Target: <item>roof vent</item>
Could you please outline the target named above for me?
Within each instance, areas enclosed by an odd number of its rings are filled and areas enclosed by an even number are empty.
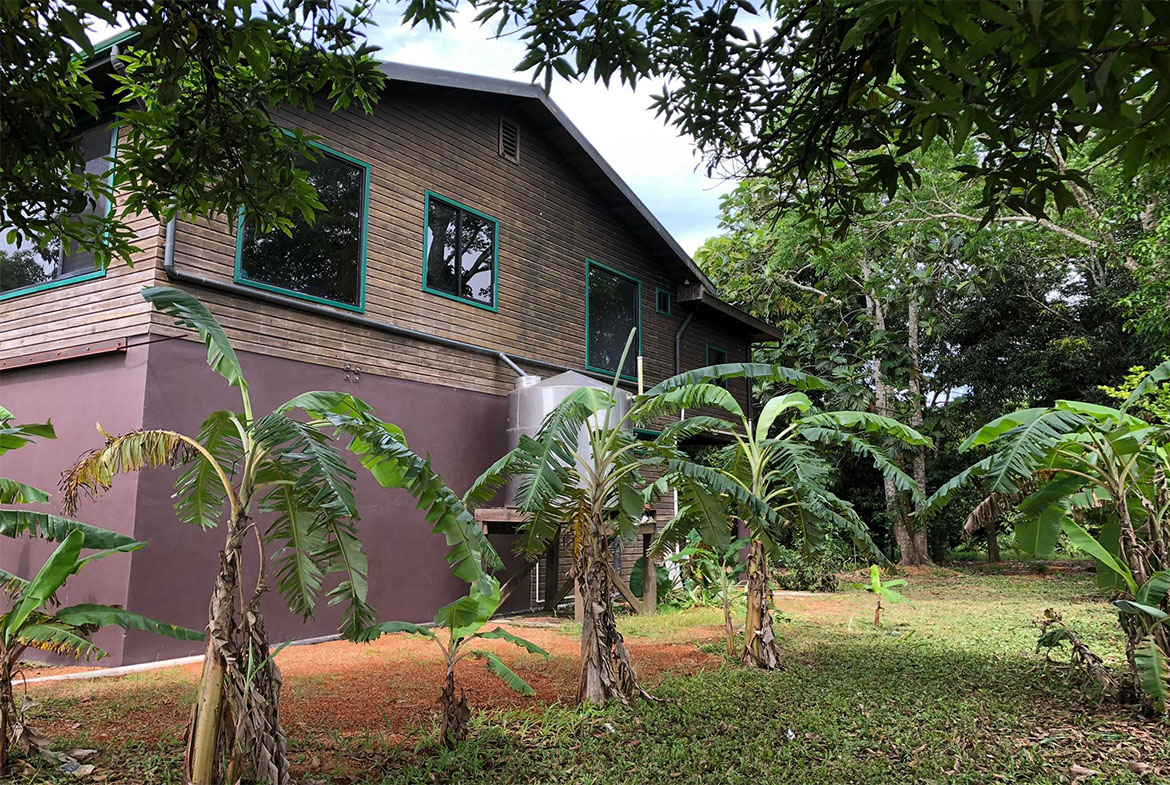
[[[499,155],[518,164],[520,155],[520,135],[518,126],[513,122],[501,117],[499,129]]]

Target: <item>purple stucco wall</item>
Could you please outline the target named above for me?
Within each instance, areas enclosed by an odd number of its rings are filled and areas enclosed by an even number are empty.
[[[505,398],[361,373],[360,382],[347,381],[342,370],[249,353],[239,354],[250,385],[254,410],[259,416],[304,390],[333,389],[353,393],[373,406],[377,415],[402,427],[413,450],[432,454],[434,465],[458,494],[504,451]],[[432,532],[407,492],[382,489],[353,461],[357,473],[357,499],[362,518],[360,527],[370,562],[370,601],[380,620],[428,621],[438,607],[458,597],[467,588],[447,572],[444,539]],[[173,513],[171,496],[174,473],[160,470],[143,474],[139,480],[136,536],[150,544],[134,557],[127,600],[135,610],[199,629],[206,625],[207,607],[223,536],[220,530],[202,531],[179,523]],[[168,427],[196,434],[204,417],[215,409],[239,409],[239,393],[206,368],[204,347],[184,339],[152,343],[146,373],[143,427]],[[270,638],[275,642],[335,633],[342,609],[320,603],[315,618],[305,621],[286,611],[274,591],[269,596],[265,614]],[[138,662],[192,653],[201,647],[142,634],[128,634],[123,661]],[[510,537],[492,540],[507,562],[512,562]],[[255,545],[250,543],[249,561],[255,564]]]
[[[0,456],[0,474],[53,492],[50,503],[37,508],[60,513],[60,495],[57,490],[61,472],[72,464],[83,452],[101,446],[104,440],[95,428],[98,422],[109,432],[122,432],[141,428],[148,347],[140,346],[117,353],[0,372],[0,403],[14,414],[17,423],[51,420],[59,436]],[[58,595],[64,605],[90,602],[126,605],[132,556],[119,554],[92,564],[70,580]],[[84,521],[128,534],[134,533],[139,477],[129,475],[118,478],[110,492],[96,502],[84,502],[77,517]],[[0,538],[0,566],[30,579],[56,545],[48,542]],[[99,632],[92,640],[111,654],[102,664],[118,665],[123,659],[123,633],[118,628]],[[51,659],[29,651],[29,659]]]

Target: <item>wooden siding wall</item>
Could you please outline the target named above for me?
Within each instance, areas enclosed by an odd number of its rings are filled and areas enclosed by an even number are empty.
[[[129,221],[136,234],[134,244],[141,250],[133,255],[134,267],[115,261],[103,277],[64,285],[0,301],[0,360],[31,354],[78,348],[95,343],[141,335],[148,331],[150,320],[148,304],[140,297],[139,290],[155,282],[156,270],[162,259],[162,239],[158,223],[149,216],[138,216]]]
[[[356,111],[340,113],[287,113],[285,120],[320,137],[323,144],[368,163],[371,169],[365,317],[575,368],[585,366],[585,275],[586,257],[634,276],[641,282],[643,349],[650,384],[674,372],[674,336],[686,312],[676,304],[670,317],[655,311],[656,286],[674,290],[678,273],[650,260],[647,250],[557,151],[531,125],[508,111],[504,97],[392,86],[371,117]],[[512,389],[515,374],[496,359],[393,336],[365,327],[231,295],[192,288],[215,311],[238,348],[339,367],[348,361],[364,372],[502,394]],[[499,219],[498,313],[422,292],[424,192],[429,189]],[[178,269],[225,281],[233,280],[236,238],[225,221],[212,225],[178,224],[175,257]],[[696,318],[686,332],[686,361],[702,365],[706,340],[726,348],[732,360],[744,352],[745,339]],[[501,111],[520,125],[523,145],[519,165],[497,155],[498,130]],[[155,330],[168,331],[166,320],[155,316]],[[527,370],[547,377],[554,372],[535,367]]]

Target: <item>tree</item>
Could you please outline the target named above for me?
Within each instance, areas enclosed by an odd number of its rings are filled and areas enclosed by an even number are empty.
[[[356,104],[369,112],[382,78],[362,33],[371,20],[371,3],[360,0],[347,8],[335,3],[283,0],[258,6],[248,0],[161,2],[157,0],[66,0],[58,3],[0,3],[0,68],[6,85],[0,103],[0,194],[8,240],[45,246],[66,239],[93,253],[96,265],[105,266],[113,259],[129,260],[134,236],[128,221],[137,213],[148,213],[163,222],[177,215],[199,219],[236,213],[242,205],[263,230],[290,227],[294,215],[309,218],[321,206],[300,161],[316,157],[303,132],[286,133],[272,116],[282,106],[310,108],[324,98],[335,111]],[[97,123],[111,101],[123,133],[112,178],[86,172],[76,135],[88,123]],[[86,29],[96,19],[112,26],[128,26],[127,34],[96,48]],[[114,67],[110,83],[92,78],[90,69],[106,57]],[[119,193],[118,209],[106,215],[85,208],[111,199],[116,189]]]
[[[27,510],[0,509],[0,536],[16,539],[26,535],[59,543],[57,548],[30,580],[0,568],[0,598],[8,608],[0,616],[0,776],[8,775],[9,739],[26,750],[43,746],[48,742],[26,724],[14,697],[13,684],[22,657],[28,649],[72,656],[99,659],[108,653],[88,640],[91,634],[107,626],[141,630],[189,641],[203,640],[203,633],[162,622],[116,607],[90,603],[61,607],[56,594],[68,578],[95,561],[113,554],[138,550],[146,544],[125,535],[47,513]],[[12,414],[0,406],[0,454],[26,446],[36,438],[56,438],[51,424],[14,424]],[[7,478],[0,478],[0,504],[22,504],[48,501],[48,492]],[[97,551],[82,559],[82,550]]]
[[[747,527],[750,538],[747,571],[747,609],[745,638],[742,663],[772,670],[780,663],[772,628],[767,562],[779,541],[774,520],[806,555],[821,548],[828,530],[841,531],[879,555],[864,524],[850,503],[829,491],[832,469],[826,448],[843,447],[867,459],[899,488],[913,495],[920,493],[914,480],[887,458],[884,452],[858,433],[894,439],[905,444],[928,446],[931,440],[895,420],[866,412],[844,411],[812,412],[812,401],[802,392],[791,392],[768,399],[753,422],[728,392],[716,383],[719,379],[749,373],[751,364],[725,364],[689,372],[669,379],[649,391],[649,410],[656,414],[713,406],[731,416],[731,420],[704,414],[688,416],[664,429],[662,438],[677,439],[704,433],[728,433],[734,441],[721,451],[719,474],[741,489],[740,499],[763,500],[767,514],[760,517],[758,507],[732,500],[733,516]],[[684,540],[687,531],[699,530],[705,542],[718,552],[727,548],[729,533],[720,503],[709,509],[701,494],[694,504],[685,505],[659,535],[654,549],[662,551]]]
[[[1023,520],[1016,525],[1016,546],[1042,555],[1051,551],[1061,535],[1097,560],[1099,584],[1113,592],[1126,638],[1133,696],[1160,710],[1166,710],[1170,670],[1170,630],[1162,623],[1167,617],[1167,590],[1170,586],[1170,433],[1165,423],[1151,423],[1129,413],[1145,395],[1170,378],[1169,361],[1146,374],[1120,408],[1063,399],[1048,407],[1028,408],[999,417],[980,428],[961,445],[964,450],[987,448],[991,453],[940,488],[930,499],[927,509],[946,503],[957,489],[979,478],[989,494],[1018,495]],[[1082,524],[1092,518],[1100,525],[1099,534],[1093,535]]]
[[[694,137],[711,169],[777,181],[779,204],[796,203],[843,226],[866,209],[869,196],[917,186],[920,172],[910,154],[940,139],[959,151],[972,138],[986,154],[962,171],[982,184],[982,206],[989,217],[1001,206],[1036,216],[1044,215],[1052,198],[1061,210],[1074,204],[1073,188],[1083,184],[1083,172],[1061,169],[1042,151],[1047,136],[1062,150],[1094,136],[1095,154],[1123,162],[1127,179],[1147,163],[1165,162],[1170,149],[1170,120],[1164,111],[1169,95],[1170,11],[1154,0],[1123,2],[1024,3],[1013,0],[931,0],[913,3],[860,0],[826,3],[791,0],[680,3],[628,0],[599,7],[585,0],[566,0],[551,14],[540,0],[468,0],[482,22],[497,24],[497,32],[515,31],[528,50],[517,68],[550,85],[554,75],[633,83],[652,78],[664,83],[653,105],[682,132]],[[411,0],[404,12],[405,21],[438,26],[450,22],[459,0]]]
[[[211,599],[205,665],[189,734],[186,782],[209,785],[225,770],[220,751],[230,750],[232,759],[226,770],[239,775],[246,764],[260,782],[281,785],[290,781],[284,735],[279,720],[280,672],[271,656],[260,601],[268,586],[265,550],[270,549],[277,589],[291,611],[307,618],[313,614],[329,576],[341,578],[327,593],[330,604],[345,603],[341,633],[354,639],[373,622],[373,610],[366,602],[368,590],[367,560],[356,528],[358,515],[352,484],[355,476],[329,435],[331,429],[350,438],[348,447],[381,485],[411,492],[451,547],[448,557],[455,572],[469,582],[484,578],[483,562],[499,563],[480,529],[426,460],[409,451],[401,428],[378,420],[368,405],[348,394],[318,391],[300,394],[263,417],[253,414],[248,383],[231,344],[213,315],[193,296],[168,286],[145,289],[142,296],[179,325],[197,333],[207,347],[208,366],[241,392],[242,412],[216,411],[205,420],[197,438],[169,430],[145,430],[107,437],[106,445],[82,457],[63,479],[66,512],[73,512],[83,491],[94,497],[107,490],[119,473],[164,466],[184,467],[176,482],[176,510],[181,521],[209,529],[227,512],[227,531]],[[257,583],[246,600],[242,580],[245,537],[256,537],[260,555]],[[270,524],[261,532],[253,511],[270,514]],[[233,729],[223,722],[225,700],[236,722]],[[310,417],[306,423],[291,416],[299,411]]]
[[[357,639],[361,641],[372,641],[386,634],[405,632],[431,639],[442,652],[446,665],[444,686],[440,699],[443,714],[440,729],[440,740],[448,749],[454,749],[467,735],[467,722],[470,716],[464,693],[456,701],[455,682],[455,667],[463,658],[470,657],[484,660],[488,671],[499,677],[510,688],[523,694],[534,694],[534,690],[493,652],[464,648],[476,639],[501,639],[547,659],[548,651],[499,627],[486,632],[480,631],[497,611],[501,602],[500,587],[496,579],[490,576],[472,584],[468,594],[436,611],[434,619],[435,628],[447,631],[447,642],[443,642],[433,629],[421,625],[404,622],[386,622],[366,628]]]

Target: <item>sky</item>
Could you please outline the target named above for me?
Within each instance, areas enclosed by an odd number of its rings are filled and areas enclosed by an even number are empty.
[[[707,178],[690,139],[681,137],[649,108],[657,85],[641,84],[636,92],[613,82],[609,88],[594,82],[579,83],[560,80],[552,84],[551,97],[686,250],[691,253],[717,231],[720,196],[733,188],[726,180]],[[474,10],[463,4],[455,25],[437,33],[422,26],[412,29],[398,24],[395,7],[379,6],[379,27],[370,29],[370,42],[382,48],[379,59],[529,82],[531,76],[513,71],[523,57],[523,44],[517,37],[493,38],[494,27],[483,28],[473,23]]]
[[[579,83],[560,80],[553,83],[551,97],[689,254],[717,231],[720,196],[732,190],[732,184],[719,178],[707,178],[690,139],[681,137],[649,108],[656,85],[642,84],[636,91],[613,82],[609,88],[594,82]],[[377,59],[529,82],[531,76],[513,71],[523,56],[523,44],[516,37],[494,38],[491,30],[473,23],[474,10],[464,4],[453,25],[438,32],[420,26],[412,29],[399,24],[396,4],[384,4],[377,6],[377,27],[368,28],[369,42],[382,48]],[[91,40],[100,41],[118,31],[99,22],[90,29]]]

